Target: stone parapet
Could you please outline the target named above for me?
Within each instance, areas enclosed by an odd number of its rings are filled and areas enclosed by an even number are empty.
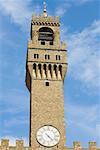
[[[89,144],[88,148],[84,148],[82,147],[80,142],[73,142],[73,148],[68,148],[68,147],[64,149],[67,150],[100,150],[100,148],[97,148],[96,143],[97,142],[89,142]]]
[[[75,150],[82,150],[81,143],[79,142],[75,142],[73,143],[74,149]]]
[[[34,150],[30,147],[26,146],[24,146],[24,141],[22,140],[16,140],[16,145],[14,146],[9,145],[9,140],[7,139],[2,139],[1,141],[0,150]],[[89,147],[87,148],[82,148],[81,143],[79,142],[74,142],[73,144],[73,148],[69,148],[67,147],[60,149],[57,150],[100,150],[100,148],[97,148],[96,143],[97,142],[89,142]],[[44,150],[44,148],[40,149],[42,148],[38,148],[35,150]],[[48,148],[50,149],[46,149],[48,150],[52,150],[52,148]]]
[[[24,146],[24,141],[22,140],[16,140],[16,145],[15,146],[11,146],[9,143],[9,140],[7,139],[2,139],[1,141],[0,150],[32,150],[30,147]]]

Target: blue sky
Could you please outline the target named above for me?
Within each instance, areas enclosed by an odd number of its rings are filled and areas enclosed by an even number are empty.
[[[65,94],[65,116],[66,128],[67,146],[72,147],[74,141],[80,141],[83,147],[88,147],[88,141],[96,141],[98,146],[100,146],[100,106],[100,97],[99,93],[100,89],[100,61],[99,63],[100,53],[99,49],[100,45],[99,41],[100,29],[100,18],[99,14],[100,0],[53,0],[51,4],[51,0],[47,0],[47,7],[49,15],[59,15],[61,19],[61,40],[67,42],[68,58],[68,70],[67,75],[65,81],[65,86],[64,90]],[[31,17],[33,13],[41,14],[43,7],[43,0],[0,0],[0,138],[9,138],[12,144],[14,144],[15,139],[24,139],[26,143],[28,143],[29,127],[29,93],[25,85],[25,63],[26,59],[27,45],[29,37]]]

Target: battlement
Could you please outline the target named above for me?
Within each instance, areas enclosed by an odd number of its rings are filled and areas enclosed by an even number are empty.
[[[9,143],[9,140],[7,139],[2,139],[1,141],[0,150],[31,150],[31,148],[26,146],[24,148],[24,141],[22,140],[16,140],[16,145],[15,146],[11,146]]]
[[[54,17],[49,16],[47,17],[42,16],[44,15],[40,16],[33,15],[32,18],[32,23],[35,25],[43,25],[56,26],[60,26],[60,18],[58,16]]]
[[[22,140],[16,140],[16,145],[15,146],[11,146],[9,143],[9,140],[7,139],[2,139],[1,141],[0,150],[34,150],[30,148],[32,147],[24,146],[24,141]],[[83,148],[81,147],[81,143],[79,142],[74,142],[73,144],[73,148],[67,148],[69,147],[61,149],[62,150],[100,150],[100,148],[97,148],[96,143],[97,142],[89,142],[89,147],[87,148]],[[36,148],[36,150],[45,150],[42,148]],[[53,150],[50,148],[47,149],[50,150],[48,149]]]

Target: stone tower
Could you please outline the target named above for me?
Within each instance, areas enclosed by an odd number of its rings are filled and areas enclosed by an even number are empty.
[[[30,145],[32,148],[32,150],[60,150],[64,149],[64,147],[66,140],[65,134],[64,113],[64,80],[67,68],[66,57],[66,46],[65,44],[60,42],[60,26],[59,17],[51,17],[47,15],[45,1],[44,3],[44,11],[42,15],[37,17],[37,16],[32,15],[31,28],[31,39],[29,40],[28,47],[27,55],[26,70],[26,85],[30,92]]]

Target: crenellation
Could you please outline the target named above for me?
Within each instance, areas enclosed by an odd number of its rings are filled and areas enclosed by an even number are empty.
[[[38,25],[42,25],[40,24],[44,25],[48,25],[55,26],[53,25],[57,26],[60,26],[59,22],[60,20],[59,16],[54,17],[48,16],[49,17],[39,16],[33,15],[32,18],[32,22],[35,26],[35,24]]]
[[[16,140],[16,145],[15,146],[11,146],[9,143],[9,140],[7,139],[2,139],[1,141],[0,150],[32,150],[31,147],[25,146],[24,145],[24,141],[22,140]]]
[[[89,150],[96,150],[96,142],[89,142]]]
[[[16,150],[17,150],[21,149],[24,150],[23,147],[24,149],[24,141],[22,140],[16,140]]]
[[[3,139],[5,140],[1,140],[1,150],[9,150],[9,140],[7,139]]]
[[[61,49],[64,50],[67,48],[67,44],[64,42],[62,42],[61,45]]]
[[[81,143],[79,142],[75,142],[73,143],[74,149],[75,150],[82,150]]]
[[[1,141],[0,150],[45,150],[41,147],[36,149],[31,149],[33,148],[24,145],[24,141],[22,140],[16,140],[16,145],[15,146],[11,146],[9,143],[9,140],[7,139],[2,139]],[[82,148],[81,143],[79,142],[73,142],[73,147],[71,148],[65,147],[62,149],[59,150],[100,150],[100,148],[97,148],[96,143],[97,142],[89,142],[89,144],[88,148]],[[55,150],[53,148],[49,149],[51,148],[47,148],[47,150]]]

